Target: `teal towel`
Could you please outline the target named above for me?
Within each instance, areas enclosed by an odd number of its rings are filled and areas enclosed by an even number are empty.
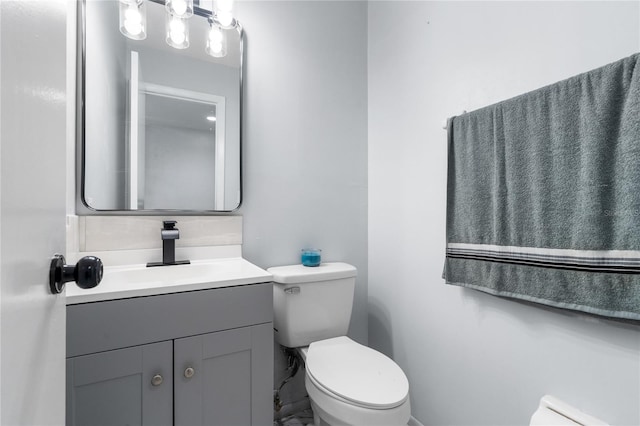
[[[640,53],[529,93],[450,119],[448,125],[447,252],[444,275],[447,283],[468,287],[494,294],[607,316],[640,320]]]

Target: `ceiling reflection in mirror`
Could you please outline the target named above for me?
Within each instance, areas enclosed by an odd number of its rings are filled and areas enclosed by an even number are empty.
[[[81,141],[82,179],[79,189],[80,213],[179,211],[231,211],[239,207],[241,200],[241,155],[242,31],[240,27],[222,29],[226,49],[216,49],[217,58],[210,54],[210,30],[218,22],[207,17],[207,11],[196,6],[196,13],[188,19],[187,48],[177,49],[169,45],[167,14],[164,4],[145,0],[141,3],[146,14],[146,36],[142,41],[123,36],[119,25],[120,1],[87,0],[83,5],[82,58],[83,85],[79,93],[83,94],[79,134]],[[184,41],[174,36],[173,41]]]

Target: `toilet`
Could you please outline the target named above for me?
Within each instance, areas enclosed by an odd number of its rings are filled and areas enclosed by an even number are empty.
[[[276,341],[285,347],[298,349],[305,361],[305,386],[310,398],[316,426],[360,425],[375,426],[406,425],[410,418],[409,384],[405,374],[395,362],[383,354],[356,342],[346,336],[351,316],[357,270],[354,266],[344,263],[323,263],[316,267],[297,265],[274,267],[268,269],[274,280],[274,326]]]

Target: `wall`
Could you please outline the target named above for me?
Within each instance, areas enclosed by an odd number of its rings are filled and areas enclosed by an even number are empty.
[[[324,261],[345,261],[358,267],[355,299],[349,335],[360,342],[367,342],[367,123],[366,2],[280,1],[236,1],[237,16],[246,31],[246,62],[243,135],[244,200],[239,212],[244,218],[243,256],[263,268],[298,263],[301,247],[310,246],[322,248]],[[285,386],[281,394],[284,403],[292,403],[304,396],[303,374],[298,374],[293,382]],[[285,358],[276,345],[275,387],[285,375]],[[279,416],[296,409],[295,405],[283,408]]]
[[[368,26],[369,44],[369,344],[394,357],[410,379],[413,415],[425,425],[526,425],[541,396],[549,393],[613,424],[640,424],[640,326],[501,299],[471,290],[443,285],[442,275],[445,234],[446,135],[441,124],[448,116],[487,105],[622,58],[640,50],[640,11],[638,2],[369,2]]]
[[[243,136],[244,150],[244,203],[238,212],[244,216],[243,254],[247,259],[264,268],[299,263],[300,248],[314,246],[323,249],[323,261],[345,261],[358,267],[356,295],[350,331],[352,337],[362,342],[367,340],[366,310],[367,262],[367,117],[366,2],[278,1],[243,1],[237,3],[237,16],[246,31],[246,75]]]
[[[85,170],[89,177],[85,189],[88,203],[98,208],[124,208],[125,198],[123,192],[125,185],[124,161],[125,153],[123,141],[125,134],[124,128],[125,124],[127,83],[125,72],[126,64],[126,38],[120,35],[117,27],[113,30],[114,22],[118,22],[118,7],[106,2],[92,0],[86,10],[87,27],[95,29],[86,40],[86,98],[85,118],[86,122],[85,136],[87,140],[100,141],[87,150],[87,163],[93,165]]]

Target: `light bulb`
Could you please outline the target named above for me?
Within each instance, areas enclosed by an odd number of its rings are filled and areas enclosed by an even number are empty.
[[[181,16],[187,11],[187,2],[184,0],[172,0],[172,5],[173,11],[176,15]]]
[[[214,57],[220,58],[226,56],[227,51],[226,39],[224,31],[217,25],[212,25],[207,41],[206,48],[206,52],[210,55]]]
[[[189,17],[193,15],[193,0],[165,0],[165,6],[167,13],[180,17]]]
[[[220,28],[216,27],[212,28],[209,34],[209,37],[210,43],[215,44],[221,44],[224,36]]]
[[[142,40],[146,38],[146,11],[144,2],[126,2],[120,1],[119,12],[120,32],[127,37],[136,40]]]
[[[135,36],[139,35],[142,31],[142,17],[139,11],[130,6],[125,13],[124,26],[127,32]]]
[[[170,32],[183,33],[184,33],[185,29],[185,25],[180,20],[176,19],[172,19],[170,23]]]
[[[166,29],[167,33],[166,42],[171,46],[178,49],[184,49],[189,46],[188,31],[188,24],[186,18],[174,16],[168,16]]]
[[[219,11],[216,16],[218,21],[222,27],[229,27],[232,25],[233,21],[233,16],[231,12],[225,11]]]
[[[176,31],[172,31],[171,33],[170,31],[170,38],[174,44],[179,45],[183,44],[185,40],[186,36],[183,32]]]

